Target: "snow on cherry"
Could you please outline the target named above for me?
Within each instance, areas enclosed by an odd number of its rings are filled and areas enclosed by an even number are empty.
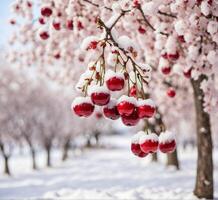
[[[132,137],[131,148],[132,153],[137,156],[142,158],[150,154],[155,153],[159,150],[158,149],[163,153],[171,153],[175,150],[176,146],[176,143],[175,136],[172,132],[166,131],[162,132],[159,137],[154,133],[150,133],[149,131],[143,132],[145,131],[140,131]]]

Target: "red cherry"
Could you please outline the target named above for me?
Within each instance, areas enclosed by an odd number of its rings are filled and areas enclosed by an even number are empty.
[[[117,76],[113,77],[112,77],[106,81],[106,84],[109,90],[114,91],[119,91],[123,89],[124,87],[124,80],[123,78],[115,77]]]
[[[59,11],[57,14],[58,17],[61,17],[62,15],[61,11],[60,13]]]
[[[140,6],[139,0],[133,0],[133,7],[137,8],[141,7]]]
[[[84,27],[81,21],[79,21],[78,20],[77,25],[78,30],[84,29]]]
[[[110,95],[107,89],[103,86],[93,86],[90,91],[91,97],[92,102],[97,105],[102,106],[103,106],[109,103],[110,99]]]
[[[207,1],[210,6],[212,6],[213,2],[213,0],[209,0]]]
[[[175,140],[170,141],[172,142],[161,143],[159,144],[159,148],[161,152],[166,153],[172,153],[175,149],[176,148],[176,144]]]
[[[112,99],[111,99],[110,103],[103,108],[103,112],[105,117],[113,120],[117,120],[120,116],[117,109],[116,105],[116,101]]]
[[[98,42],[96,41],[91,41],[87,49],[96,49],[98,44]]]
[[[148,100],[140,100],[138,103],[138,114],[140,119],[145,118],[145,117],[148,118],[153,117],[153,114],[154,116],[156,110],[155,107],[155,106],[152,100],[150,99],[146,99]]]
[[[179,57],[179,53],[177,52],[174,54],[167,54],[168,59],[171,60],[177,60]]]
[[[168,88],[167,93],[168,96],[172,98],[175,97],[176,93],[175,89],[171,87],[172,88]]]
[[[140,25],[138,29],[139,33],[143,34],[147,31],[141,26]]]
[[[138,115],[137,109],[135,109],[132,113],[131,115],[125,116],[127,115],[122,115],[121,118],[124,125],[129,126],[134,126],[138,124],[136,123],[138,123],[140,119]]]
[[[141,150],[139,142],[141,136],[142,137],[145,133],[142,131],[139,132],[132,137],[131,146],[131,150],[133,154],[137,156],[142,158],[143,157],[147,156],[148,154],[145,153]]]
[[[61,28],[61,23],[59,22],[53,22],[53,24],[52,24],[55,30],[60,30]]]
[[[41,38],[41,39],[46,40],[49,38],[49,35],[47,31],[44,31],[39,34]]]
[[[60,57],[60,53],[56,53],[55,55],[54,53],[54,57],[57,59],[60,59],[61,55]]]
[[[161,69],[162,73],[166,75],[170,74],[171,70],[171,67],[165,66],[167,67],[162,67]]]
[[[137,96],[137,92],[136,85],[133,85],[130,89],[130,94],[129,95],[136,98]]]
[[[185,36],[182,35],[178,36],[178,40],[179,42],[184,43],[185,41],[184,37]]]
[[[132,114],[135,108],[136,102],[135,98],[131,97],[123,96],[119,99],[118,105],[117,103],[117,108],[120,115],[125,115],[127,116]]]
[[[158,147],[158,136],[156,134],[152,133],[152,134],[145,135],[141,137],[139,142],[141,150],[145,153],[155,153],[157,151]]]
[[[50,17],[52,14],[52,9],[49,7],[45,7],[41,8],[41,15],[46,17]]]
[[[40,24],[43,24],[41,25],[45,24],[45,19],[41,17],[38,19],[38,20]]]
[[[192,69],[191,67],[189,70],[183,71],[184,76],[189,79],[190,77],[191,79],[191,75]]]
[[[71,106],[71,108],[74,112],[77,115],[81,117],[87,117],[91,115],[93,113],[94,109],[94,105],[91,103],[90,98],[86,97],[76,97]]]
[[[161,55],[164,59],[168,59],[168,55],[169,54],[165,53]]]
[[[136,144],[132,143],[131,146],[131,150],[133,154],[137,156],[142,158],[148,155],[148,154],[143,152],[141,149],[139,144]]]
[[[27,5],[30,9],[32,7],[32,3],[28,1],[27,0]]]
[[[69,30],[73,30],[73,20],[67,20],[66,25],[67,29]]]
[[[97,105],[102,106],[108,104],[110,100],[110,94],[106,93],[92,93],[91,96],[92,102]]]
[[[174,151],[176,147],[176,143],[174,134],[171,132],[167,131],[162,133],[161,134],[159,137],[159,148],[161,152],[166,153],[172,153]]]

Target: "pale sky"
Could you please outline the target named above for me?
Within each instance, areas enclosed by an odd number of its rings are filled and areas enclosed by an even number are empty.
[[[8,23],[8,19],[9,19],[11,14],[10,13],[9,5],[14,1],[12,0],[0,0],[0,46],[4,45],[5,44],[6,44],[8,36],[10,33],[10,29],[11,31],[10,25]]]

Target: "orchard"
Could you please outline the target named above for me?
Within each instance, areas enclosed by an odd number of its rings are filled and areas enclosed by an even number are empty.
[[[107,126],[121,125],[131,128],[133,136],[129,138],[129,151],[138,159],[148,159],[150,154],[154,160],[159,153],[167,156],[168,164],[180,169],[177,153],[179,142],[178,138],[182,138],[185,133],[178,131],[184,120],[190,128],[191,132],[196,133],[197,159],[196,179],[193,194],[199,198],[214,199],[214,184],[213,141],[212,132],[216,135],[218,99],[217,77],[218,73],[218,2],[214,0],[144,0],[42,0],[38,1],[24,0],[16,0],[10,5],[11,13],[9,22],[13,30],[9,40],[9,50],[5,52],[7,60],[21,70],[28,68],[33,68],[46,79],[59,85],[63,88],[71,87],[70,96],[72,104],[68,108],[60,107],[61,90],[57,92],[57,112],[55,116],[64,109],[70,110],[73,123],[78,125],[71,128],[69,116],[62,114],[69,121],[66,128],[66,139],[80,136],[78,129],[85,130],[96,130],[103,132]],[[52,146],[49,142],[54,134],[50,134],[42,143],[43,148],[49,153]],[[61,122],[56,122],[57,128],[63,126]],[[72,135],[67,135],[72,129],[76,133]],[[42,98],[48,102],[46,95]],[[52,99],[56,95],[52,94]],[[60,134],[57,138],[61,138]]]

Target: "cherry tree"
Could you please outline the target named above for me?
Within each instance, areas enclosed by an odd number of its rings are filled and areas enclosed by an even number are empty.
[[[136,125],[141,118],[154,116],[154,107],[150,100],[146,100],[147,93],[158,102],[159,110],[165,118],[173,118],[163,111],[172,106],[177,113],[181,111],[181,104],[185,106],[186,102],[176,101],[180,90],[187,96],[191,96],[193,91],[196,114],[198,157],[197,177],[194,192],[198,197],[213,198],[213,171],[210,115],[217,107],[218,101],[217,89],[214,84],[217,76],[217,55],[218,31],[217,14],[218,6],[217,2],[212,0],[191,0],[143,1],[137,0],[109,1],[91,0],[61,1],[57,0],[41,1],[40,6],[40,16],[35,18],[33,11],[33,3],[29,1],[16,0],[12,6],[13,12],[26,19],[22,22],[17,22],[13,17],[9,22],[19,30],[13,34],[9,44],[13,45],[17,41],[26,47],[17,51],[16,44],[8,57],[11,61],[23,66],[35,64],[50,77],[64,83],[70,83],[78,72],[82,73],[84,67],[88,66],[76,85],[80,95],[84,92],[85,97],[76,98],[71,106],[77,115],[86,117],[92,114],[96,106],[104,106],[103,111],[106,117],[113,119],[120,117],[125,125]],[[147,153],[146,142],[151,142],[155,151],[157,147],[157,137],[151,134],[145,135],[139,134],[133,138],[133,148],[136,154],[143,156]],[[164,142],[168,141],[174,147],[174,140],[171,132],[165,132],[159,139]],[[52,72],[51,66],[56,64],[58,60],[62,73]],[[173,101],[165,100],[165,95],[159,95],[163,90],[169,98],[175,98],[175,104],[169,104]],[[110,94],[117,90],[122,92],[113,94],[114,98],[118,98],[123,94],[128,94],[118,99],[117,104]],[[193,100],[186,99],[189,105]],[[141,152],[139,143],[144,151]],[[130,95],[138,98],[127,96]]]

